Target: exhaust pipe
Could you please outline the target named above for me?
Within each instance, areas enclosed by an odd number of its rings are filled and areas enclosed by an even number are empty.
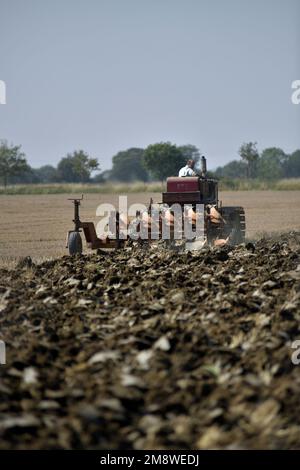
[[[203,155],[201,158],[201,175],[202,177],[206,177],[207,171],[206,159]]]

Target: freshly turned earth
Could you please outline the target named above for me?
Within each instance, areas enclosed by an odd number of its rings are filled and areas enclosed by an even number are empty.
[[[300,270],[299,251],[300,233],[290,233],[279,238],[263,239],[254,244],[218,249],[205,249],[196,253],[169,251],[158,245],[147,249],[135,247],[111,253],[62,258],[35,266],[27,258],[12,270],[0,269],[0,338],[6,342],[8,364],[0,366],[0,449],[27,448],[168,449],[235,448],[300,448],[300,367],[291,362],[293,340],[300,339]]]

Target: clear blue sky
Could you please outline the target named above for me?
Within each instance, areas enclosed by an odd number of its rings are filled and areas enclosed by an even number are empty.
[[[300,105],[291,104],[291,82],[300,78],[300,0],[10,0],[0,0],[0,79],[7,83],[7,105],[0,105],[0,137],[16,144],[21,144],[31,165],[37,167],[47,163],[55,164],[68,152],[81,148],[98,158],[103,169],[110,168],[112,156],[118,151],[134,146],[144,147],[159,141],[169,141],[179,144],[191,143],[197,145],[207,157],[209,166],[214,167],[237,157],[237,149],[243,141],[256,140],[260,149],[270,146],[278,146],[289,152],[300,147]]]

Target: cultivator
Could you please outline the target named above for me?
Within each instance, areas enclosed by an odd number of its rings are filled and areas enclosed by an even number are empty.
[[[162,202],[156,203],[151,199],[148,208],[142,211],[137,211],[130,218],[127,213],[112,210],[107,220],[106,231],[98,236],[93,222],[81,222],[79,214],[79,208],[83,198],[71,199],[74,205],[74,229],[68,232],[67,239],[67,247],[71,255],[82,252],[82,243],[81,232],[83,232],[89,249],[104,249],[124,247],[134,240],[142,244],[154,242],[158,240],[164,240],[167,245],[174,246],[179,240],[184,242],[187,249],[197,249],[206,244],[214,246],[222,246],[228,244],[239,244],[245,240],[245,217],[244,208],[237,206],[229,206],[223,207],[218,199],[218,181],[207,177],[206,170],[206,160],[202,156],[202,169],[201,176],[189,177],[171,177],[167,179],[167,191],[162,194]]]

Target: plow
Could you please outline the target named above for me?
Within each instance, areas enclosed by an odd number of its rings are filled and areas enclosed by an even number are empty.
[[[89,249],[108,249],[121,248],[135,241],[144,245],[163,240],[167,246],[173,247],[182,242],[187,250],[195,250],[207,245],[213,246],[236,245],[244,242],[246,226],[244,209],[239,206],[223,206],[218,196],[218,181],[207,176],[206,159],[201,157],[201,175],[189,177],[168,177],[166,183],[166,191],[162,193],[162,201],[156,202],[151,198],[148,206],[130,213],[112,209],[107,216],[107,221],[104,232],[97,234],[94,222],[83,222],[80,218],[79,210],[83,197],[70,199],[74,205],[73,229],[68,232],[66,245],[71,256],[83,252],[82,233]]]

